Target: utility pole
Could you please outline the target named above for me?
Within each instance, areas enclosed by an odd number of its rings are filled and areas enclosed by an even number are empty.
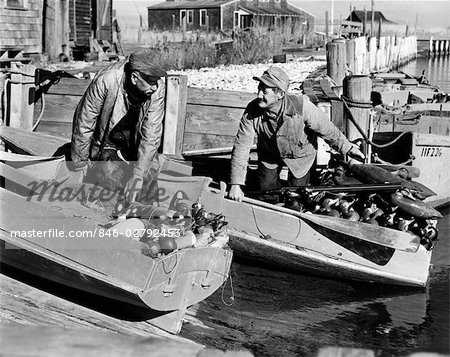
[[[365,7],[364,5],[364,10],[363,27],[363,35],[366,36],[368,31],[367,30],[367,12]]]
[[[334,23],[334,0],[331,0],[331,4],[330,19],[330,26],[331,38],[335,37],[334,36],[334,31],[333,27]]]
[[[371,0],[371,29],[370,36],[373,37],[375,32],[374,29],[374,0]]]

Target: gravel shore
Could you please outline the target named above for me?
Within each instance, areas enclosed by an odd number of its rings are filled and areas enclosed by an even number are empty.
[[[257,85],[253,78],[255,76],[261,76],[266,69],[273,65],[282,68],[288,75],[291,81],[290,86],[290,93],[301,93],[300,87],[302,82],[308,75],[326,64],[325,56],[313,56],[306,58],[296,58],[286,63],[274,63],[235,65],[222,66],[211,68],[204,68],[196,70],[170,71],[169,74],[184,74],[188,75],[188,86],[200,88],[236,91],[251,92],[256,93]]]
[[[288,75],[290,79],[290,93],[301,93],[300,88],[301,84],[306,77],[319,68],[326,65],[326,60],[325,55],[317,55],[319,56],[299,57],[295,57],[290,61],[286,63],[268,63],[237,65],[226,65],[210,68],[202,68],[197,70],[169,71],[168,74],[186,74],[188,77],[188,86],[207,89],[213,89],[256,93],[257,89],[257,84],[253,79],[254,76],[261,76],[266,69],[273,65],[282,68]],[[47,66],[46,69],[51,70],[65,70],[70,72],[80,78],[93,77],[97,71],[110,63],[73,61],[72,62],[52,64]]]

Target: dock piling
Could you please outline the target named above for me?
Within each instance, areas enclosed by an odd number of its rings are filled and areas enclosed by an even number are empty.
[[[346,67],[347,63],[346,58],[346,43],[344,39],[335,39],[332,41],[327,43],[326,47],[327,55],[327,75],[334,80],[337,85],[341,86],[346,73]]]
[[[185,121],[187,96],[187,75],[171,75],[167,77],[166,100],[166,107],[163,134],[163,152],[167,154],[177,155],[181,155],[182,149],[183,137]]]
[[[356,73],[355,62],[355,56],[356,58],[355,51],[355,41],[353,40],[347,40],[346,43],[346,69],[350,74],[354,74]]]
[[[346,126],[346,136],[351,141],[362,137],[358,130],[350,118],[351,115],[360,128],[367,134],[369,127],[369,118],[371,107],[370,103],[372,87],[372,82],[369,76],[363,75],[355,75],[346,77],[343,82],[343,94],[348,106],[350,107],[350,114],[348,110],[344,110],[344,114]]]
[[[436,39],[432,37],[434,36],[430,36],[429,41],[428,52],[428,56],[431,57],[442,57],[449,56],[450,54],[450,40],[448,39]]]
[[[343,69],[352,74],[367,74],[387,68],[393,68],[404,64],[413,59],[417,56],[417,40],[416,36],[411,36],[404,38],[389,36],[384,36],[379,38],[373,37],[367,38],[363,36],[350,40],[340,39],[335,39],[327,44],[327,74],[340,86],[342,82],[342,60],[345,65]]]

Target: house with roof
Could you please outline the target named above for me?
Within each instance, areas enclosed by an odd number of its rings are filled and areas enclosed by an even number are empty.
[[[314,32],[314,21],[316,16],[307,11],[289,3],[285,0],[166,0],[165,2],[156,4],[148,7],[148,24],[150,30],[224,31],[224,32],[256,26],[272,28],[286,25],[292,29],[302,27],[305,34]]]
[[[354,9],[346,19],[341,24],[341,34],[345,37],[354,37],[371,33],[375,36],[378,32],[381,23],[381,28],[382,34],[389,34],[404,33],[406,26],[387,19],[385,15],[380,11],[370,11]],[[372,31],[370,28],[372,21],[372,15],[373,17],[373,22],[374,28]]]

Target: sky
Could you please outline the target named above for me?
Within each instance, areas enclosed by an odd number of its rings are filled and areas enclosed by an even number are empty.
[[[387,18],[392,21],[409,25],[414,26],[417,18],[419,27],[433,27],[450,28],[450,0],[396,0],[386,1],[374,0],[374,10],[382,11]],[[310,12],[317,16],[317,23],[324,23],[326,10],[331,18],[331,9],[333,4],[333,10],[334,18],[337,22],[341,17],[344,19],[348,16],[351,8],[356,7],[357,10],[363,10],[364,5],[368,11],[371,9],[371,0],[360,0],[356,1],[342,0],[288,0],[289,2]],[[113,0],[113,5],[117,10],[118,19],[127,22],[133,21],[138,18],[140,13],[146,22],[146,7],[153,4],[162,2],[165,0]]]

